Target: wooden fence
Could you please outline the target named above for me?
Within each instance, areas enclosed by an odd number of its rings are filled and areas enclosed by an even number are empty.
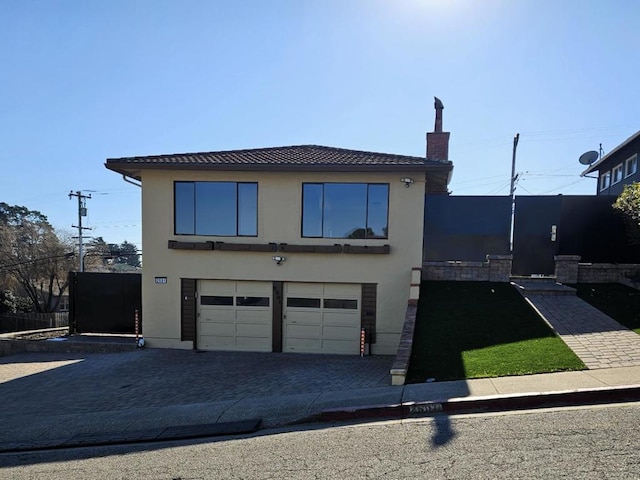
[[[51,328],[64,327],[69,325],[69,316],[68,312],[54,312],[52,313],[27,313],[5,314],[0,314],[0,333],[4,333],[22,331],[44,329]]]

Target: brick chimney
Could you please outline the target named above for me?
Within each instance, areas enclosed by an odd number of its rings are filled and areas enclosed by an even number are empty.
[[[433,97],[435,101],[434,105],[436,113],[434,131],[426,133],[426,139],[427,145],[426,152],[426,156],[428,160],[444,162],[448,162],[448,153],[450,132],[442,132],[442,125],[443,121],[442,112],[444,107],[441,101],[437,97]]]

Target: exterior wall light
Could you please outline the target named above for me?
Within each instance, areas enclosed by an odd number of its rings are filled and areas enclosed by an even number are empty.
[[[275,263],[276,261],[276,265],[281,265],[286,259],[286,257],[282,256],[273,256],[272,259]]]
[[[414,183],[414,180],[412,178],[406,177],[405,178],[401,178],[400,181],[404,183],[406,188],[410,187],[410,185]]]

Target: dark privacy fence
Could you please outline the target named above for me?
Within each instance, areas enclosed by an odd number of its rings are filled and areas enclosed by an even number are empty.
[[[446,261],[450,260],[469,261],[486,261],[486,254],[505,255],[510,253],[510,222],[511,202],[509,197],[501,196],[463,196],[427,195],[425,205],[423,256],[424,261]]]
[[[28,313],[0,314],[0,333],[24,331],[42,329],[65,327],[68,326],[68,312],[51,312],[49,313]]]
[[[135,333],[134,313],[137,308],[142,319],[141,300],[141,274],[131,273],[124,274],[114,273],[70,272],[69,323],[71,333]]]
[[[548,274],[554,272],[554,255],[580,255],[583,262],[600,263],[640,263],[640,246],[629,244],[623,218],[612,206],[616,196],[557,196],[518,196],[515,200],[515,211],[512,273],[523,275],[535,273]],[[509,237],[511,204],[509,196],[459,196],[427,195],[425,206],[425,229],[423,255],[425,261],[484,261],[487,254],[509,254]]]

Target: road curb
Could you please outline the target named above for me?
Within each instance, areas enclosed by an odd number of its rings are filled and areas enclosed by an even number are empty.
[[[403,419],[425,417],[440,414],[483,413],[504,411],[546,408],[564,406],[575,406],[640,401],[640,385],[604,388],[570,390],[555,392],[519,394],[495,396],[446,399],[426,402],[407,402],[391,405],[366,405],[343,408],[329,409],[307,418],[304,422],[295,423],[322,422],[331,422],[370,419]]]
[[[33,451],[114,445],[155,442],[161,442],[231,435],[237,435],[256,432],[261,427],[262,419],[250,419],[240,421],[209,424],[173,426],[142,430],[98,433],[92,434],[79,434],[70,438],[51,440],[37,440],[30,442],[18,442],[11,444],[0,445],[0,453],[12,453]]]

